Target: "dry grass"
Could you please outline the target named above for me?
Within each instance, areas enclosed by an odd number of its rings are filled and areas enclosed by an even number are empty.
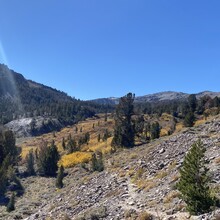
[[[98,143],[97,138],[93,138],[93,136],[91,140],[89,143],[89,145],[88,145],[83,148],[82,147],[82,151],[86,150],[86,149],[90,151],[103,151],[101,152],[105,154],[110,152],[111,150],[111,145],[112,137],[108,138],[108,140],[104,142],[99,142]]]
[[[134,159],[138,158],[138,154],[136,153],[132,153],[129,155],[130,159]]]
[[[160,120],[169,121],[171,121],[173,118],[173,116],[169,114],[165,113],[163,113],[160,118]]]
[[[177,162],[176,160],[173,160],[168,167],[168,171],[171,171],[175,169]]]
[[[143,168],[139,168],[136,172],[135,177],[134,175],[134,180],[137,180],[141,178],[144,172],[144,169]]]
[[[174,174],[171,178],[171,182],[175,182],[179,180],[180,176],[179,172],[178,174]]]
[[[176,126],[176,132],[178,132],[182,130],[184,126],[183,127],[183,123],[177,123]]]
[[[33,149],[34,152],[36,148],[37,147],[30,147],[26,146],[22,148],[21,156],[24,160],[26,157],[26,156],[29,152],[29,151]]]
[[[166,128],[162,128],[160,132],[160,137],[167,136],[168,134],[168,130],[170,129]]]
[[[157,179],[162,179],[168,175],[169,174],[165,171],[161,171],[157,173],[156,176]]]
[[[173,199],[179,197],[180,195],[181,194],[177,191],[172,191],[166,195],[163,200],[164,203],[168,203],[172,202]]]
[[[214,160],[216,164],[220,164],[220,157],[219,157]]]
[[[127,173],[127,176],[132,177],[135,175],[135,170],[134,169],[130,169]]]
[[[197,126],[205,123],[207,121],[204,119],[200,119],[196,121],[194,125],[195,126]]]
[[[157,183],[152,179],[145,180],[141,179],[142,180],[138,180],[137,179],[136,184],[139,189],[144,189],[142,190],[148,191],[153,188],[156,187]]]
[[[153,218],[153,216],[149,213],[145,211],[146,212],[141,212],[138,217],[137,220],[152,220]]]

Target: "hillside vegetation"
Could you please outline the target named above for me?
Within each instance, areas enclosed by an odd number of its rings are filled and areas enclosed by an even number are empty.
[[[96,216],[100,219],[113,219],[118,216],[116,219],[140,219],[144,216],[152,216],[153,219],[188,219],[189,215],[186,211],[184,202],[179,197],[180,193],[176,190],[175,185],[179,178],[179,174],[178,170],[182,163],[185,154],[193,143],[200,138],[207,150],[206,155],[210,162],[209,165],[213,179],[212,186],[213,193],[219,196],[219,185],[220,181],[219,176],[219,160],[220,120],[219,116],[211,117],[201,124],[191,128],[185,128],[181,131],[155,140],[151,142],[135,148],[127,149],[122,149],[113,154],[105,154],[105,169],[102,173],[88,171],[83,165],[77,165],[66,169],[67,175],[64,179],[64,188],[56,191],[54,178],[42,177],[36,176],[21,178],[21,182],[25,189],[25,194],[21,197],[16,197],[16,210],[8,214],[3,206],[1,209],[1,219],[11,219],[18,215],[22,218],[33,219],[92,219],[92,216]],[[97,119],[89,119],[77,125],[84,127],[85,132],[93,129],[93,123],[100,132],[112,126],[110,122],[112,119],[108,118],[109,122],[104,122],[104,115]],[[60,152],[63,152],[61,145],[62,139],[61,132],[66,138],[68,133],[75,133],[74,127],[64,128],[60,133],[44,135],[45,140],[49,141],[54,138],[59,146]],[[90,145],[85,144],[82,148],[90,149],[98,143],[96,140],[97,131],[95,131]],[[205,215],[207,219],[214,219],[218,212]],[[33,144],[41,140],[35,137]],[[203,218],[194,216],[190,219],[198,219]],[[106,149],[106,146],[100,146],[100,149]],[[25,144],[29,145],[27,140]]]
[[[219,175],[220,167],[219,143],[220,139],[220,98],[207,96],[198,97],[194,93],[184,98],[149,102],[135,102],[135,95],[130,93],[120,98],[117,105],[101,105],[74,99],[61,92],[31,81],[1,65],[0,67],[1,87],[0,93],[2,101],[0,108],[2,112],[2,122],[11,121],[0,128],[0,219],[23,219],[30,220],[39,219],[43,220],[52,219],[74,220],[115,219],[135,220],[164,219],[218,219],[220,211]],[[12,130],[16,132],[17,140]],[[163,97],[168,94],[159,94]]]
[[[0,123],[5,124],[15,119],[42,116],[47,116],[58,119],[63,125],[72,124],[89,117],[93,116],[95,113],[104,112],[111,109],[109,106],[105,106],[89,102],[83,101],[78,100],[69,96],[65,93],[49,87],[26,79],[20,74],[14,71],[9,69],[6,65],[0,64],[0,112],[1,116],[0,119]]]

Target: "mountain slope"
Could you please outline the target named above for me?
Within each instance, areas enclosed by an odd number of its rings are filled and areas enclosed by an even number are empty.
[[[69,96],[65,93],[41,84],[26,79],[20,74],[14,71],[9,69],[6,65],[0,64],[0,123],[5,124],[13,120],[24,118],[31,118],[39,116],[44,117],[50,117],[54,119],[59,121],[63,126],[77,122],[88,117],[90,117],[99,112],[106,112],[107,106],[102,106],[98,104],[89,102],[83,101],[78,100]]]
[[[35,176],[22,179],[22,184],[25,186],[26,192],[22,197],[17,198],[16,203],[16,211],[7,214],[5,207],[0,207],[0,219],[12,219],[16,216],[21,219],[33,220],[40,219],[72,219],[76,220],[89,219],[104,219],[108,220],[113,219],[140,219],[141,213],[146,212],[153,215],[155,219],[192,219],[196,220],[203,219],[213,219],[213,212],[199,217],[189,217],[185,209],[185,205],[182,200],[178,197],[179,194],[175,187],[179,177],[178,173],[180,167],[187,152],[193,143],[200,138],[207,150],[206,156],[209,160],[209,167],[213,179],[212,184],[212,188],[216,190],[219,197],[220,169],[220,156],[219,151],[220,129],[220,117],[217,116],[209,121],[196,127],[184,129],[183,131],[138,147],[130,149],[124,149],[113,154],[105,155],[105,171],[98,173],[96,172],[92,173],[80,166],[72,168],[66,169],[67,175],[64,179],[64,188],[59,190],[55,190],[55,179]],[[218,208],[215,213],[220,213]],[[42,188],[42,182],[46,183]]]

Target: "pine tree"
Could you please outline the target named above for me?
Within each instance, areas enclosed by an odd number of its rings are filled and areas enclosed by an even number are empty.
[[[105,114],[104,121],[107,122],[108,117],[107,112]]]
[[[58,169],[57,163],[58,163],[59,158],[59,154],[56,146],[53,140],[51,144],[49,147],[48,147],[46,142],[42,142],[42,144],[39,148],[37,155],[37,160],[38,170],[40,175],[49,176],[55,176]]]
[[[90,140],[90,136],[89,132],[86,132],[85,136],[84,137],[84,141],[88,146],[88,144]]]
[[[15,194],[13,193],[10,198],[9,202],[7,206],[7,211],[10,212],[15,210]]]
[[[189,94],[188,101],[188,102],[190,109],[191,112],[195,112],[197,106],[197,102],[196,95],[195,94],[191,94],[190,96]]]
[[[62,147],[64,151],[66,148],[65,139],[63,136],[62,143]]]
[[[48,169],[49,167],[48,172],[49,170],[48,175],[53,176],[55,176],[58,169],[58,165],[57,164],[59,160],[59,155],[58,150],[56,146],[54,141],[53,140],[50,146],[49,145],[48,154]]]
[[[7,187],[7,184],[10,178],[8,174],[10,168],[12,171],[13,166],[16,165],[20,158],[18,156],[21,152],[20,148],[16,147],[15,142],[15,138],[12,131],[8,130],[6,130],[6,131],[1,128],[0,129],[0,196],[4,195],[6,191]]]
[[[103,156],[101,151],[97,151],[97,152],[92,154],[92,159],[91,161],[92,165],[92,169],[93,171],[97,171],[100,172],[104,170]]]
[[[61,165],[58,171],[56,182],[56,187],[60,189],[61,188],[63,188],[63,184],[64,172],[64,167]]]
[[[107,141],[107,139],[108,139],[110,134],[109,133],[108,129],[105,129],[105,131],[102,139],[103,141]]]
[[[68,150],[68,154],[70,154],[74,152],[75,151],[77,151],[77,144],[75,140],[76,139],[73,139],[70,135],[70,138],[68,140],[67,147],[66,147]]]
[[[135,132],[137,136],[141,136],[139,135],[142,134],[144,129],[144,118],[142,114],[141,116],[137,117],[137,119],[135,121]]]
[[[98,142],[100,142],[101,136],[99,133],[97,138]]]
[[[28,175],[35,175],[34,162],[34,155],[33,150],[30,150],[26,157],[26,168]]]
[[[116,108],[115,123],[114,136],[112,142],[112,146],[123,147],[130,148],[134,146],[134,134],[135,136],[134,127],[131,118],[133,114],[133,110],[134,106],[133,105],[134,99],[134,95],[131,94],[133,93],[128,93],[127,95],[121,98],[117,107]]]
[[[160,137],[160,126],[158,122],[156,122],[152,124],[150,130],[151,135],[151,139],[155,139]]]
[[[192,127],[194,125],[195,117],[193,113],[194,112],[191,112],[187,113],[184,119],[184,126],[187,127]]]
[[[187,210],[192,214],[200,214],[205,213],[210,211],[210,207],[214,205],[214,200],[211,196],[209,186],[210,180],[209,176],[208,169],[205,165],[206,164],[205,155],[205,148],[200,140],[193,144],[190,150],[186,156],[184,160],[182,168],[180,170],[181,177],[177,185],[178,190],[181,192],[183,199],[187,205]]]

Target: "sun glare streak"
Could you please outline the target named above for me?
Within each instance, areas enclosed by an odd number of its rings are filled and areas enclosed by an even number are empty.
[[[1,40],[0,41],[0,58],[1,62],[7,65],[8,63],[5,52],[4,51],[3,46]]]
[[[12,89],[15,91],[16,95],[16,101],[18,104],[18,108],[22,114],[24,112],[23,109],[22,103],[21,102],[20,95],[15,82],[12,72],[9,68],[6,68],[7,70],[7,75],[8,79],[10,82]],[[9,63],[4,49],[3,44],[0,38],[0,63],[1,63],[7,66],[8,67],[9,65]],[[0,84],[3,88],[4,90],[4,85],[2,85]]]

